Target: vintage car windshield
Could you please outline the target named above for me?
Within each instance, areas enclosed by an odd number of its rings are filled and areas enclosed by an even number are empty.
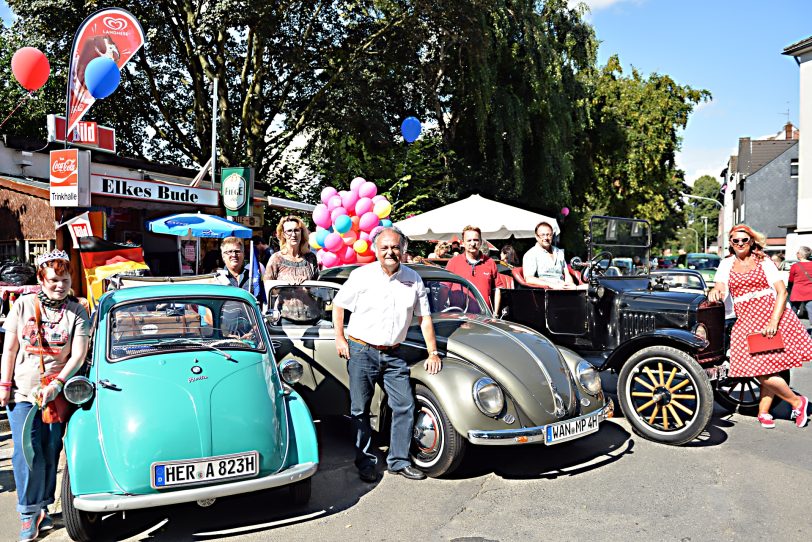
[[[252,306],[242,300],[230,298],[181,298],[171,300],[139,301],[114,307],[109,315],[107,356],[113,362],[136,356],[202,349],[221,352],[225,349],[236,349],[264,351],[265,347]]]
[[[426,289],[432,313],[457,312],[475,315],[481,314],[488,315],[490,311],[478,290],[468,283],[461,280],[439,280],[423,279]]]
[[[591,241],[591,258],[608,251],[612,256],[611,263],[607,257],[600,262],[601,267],[606,270],[604,276],[624,276],[647,275],[650,269],[649,252],[651,239],[649,223],[642,220],[595,216],[590,221]]]
[[[274,286],[269,293],[268,313],[274,317],[271,321],[278,323],[324,327],[331,327],[332,321],[333,299],[338,291],[336,287],[305,285],[288,285],[284,286]]]

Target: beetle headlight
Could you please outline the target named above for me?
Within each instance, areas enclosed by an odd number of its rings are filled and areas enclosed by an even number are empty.
[[[580,361],[576,368],[576,375],[579,382],[584,389],[592,395],[597,395],[601,390],[601,382],[598,373],[592,365],[586,361]]]
[[[303,366],[297,361],[290,359],[286,359],[279,363],[279,369],[281,376],[286,384],[293,385],[299,382],[303,375]]]
[[[693,329],[693,333],[705,340],[708,340],[708,335],[706,326],[702,323],[698,323]]]
[[[502,411],[505,405],[504,394],[498,384],[492,379],[488,377],[483,377],[476,381],[473,387],[473,395],[475,403],[480,410],[485,414],[492,417],[498,416]]]
[[[63,392],[67,400],[72,403],[78,405],[84,404],[92,398],[95,389],[93,383],[87,378],[83,376],[75,376],[67,381],[63,388]]]

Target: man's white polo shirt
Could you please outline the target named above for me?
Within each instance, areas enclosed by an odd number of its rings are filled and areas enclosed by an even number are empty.
[[[376,346],[388,346],[398,344],[404,341],[413,316],[430,315],[430,308],[424,284],[417,272],[401,264],[398,271],[391,276],[386,275],[380,263],[376,261],[355,269],[341,288],[333,301],[334,305],[341,307],[352,312],[347,331],[348,335]]]

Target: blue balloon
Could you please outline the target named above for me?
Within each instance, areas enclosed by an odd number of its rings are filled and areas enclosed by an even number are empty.
[[[391,227],[393,224],[391,220],[387,219],[382,219],[380,225],[383,227]]]
[[[119,84],[121,76],[120,70],[114,60],[105,56],[95,58],[88,63],[85,72],[85,84],[90,94],[96,99],[102,99],[108,96],[114,92]]]
[[[335,231],[341,234],[347,233],[352,227],[352,222],[349,216],[345,215],[339,215],[335,220],[334,225]]]
[[[403,120],[401,127],[401,132],[406,142],[411,143],[415,141],[423,130],[420,121],[414,117],[408,117]]]
[[[317,242],[319,246],[324,247],[324,243],[327,236],[330,232],[325,229],[321,229],[317,232],[316,237],[316,242]]]

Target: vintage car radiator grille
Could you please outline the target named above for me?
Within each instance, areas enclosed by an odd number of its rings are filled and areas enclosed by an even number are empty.
[[[645,313],[623,312],[621,324],[621,340],[625,341],[643,333],[655,330],[655,314]]]

